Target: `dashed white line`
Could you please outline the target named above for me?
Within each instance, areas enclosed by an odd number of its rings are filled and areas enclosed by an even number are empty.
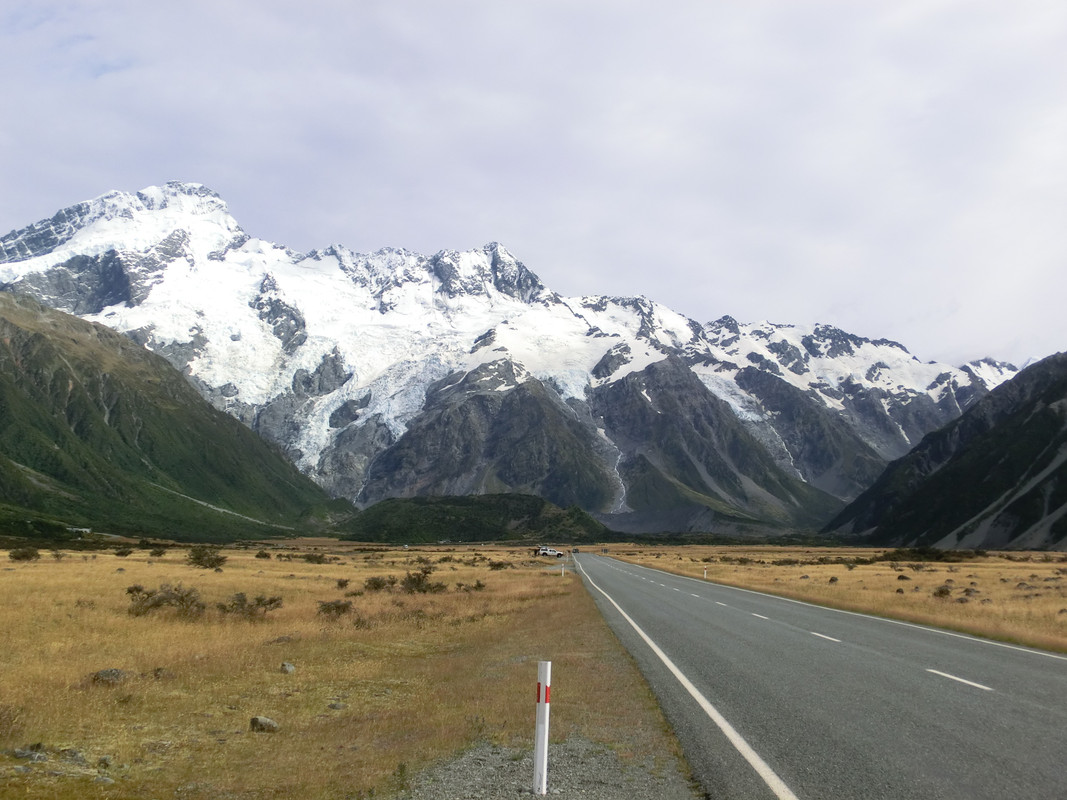
[[[973,687],[987,691],[992,691],[994,690],[990,687],[961,678],[947,673],[932,669],[927,669],[926,671]]]
[[[749,764],[759,775],[779,800],[798,800],[796,796],[783,781],[736,730],[678,668],[661,649],[626,613],[616,601],[595,583],[587,573],[582,569],[584,575],[589,584],[604,596],[634,630],[717,726]]]
[[[752,616],[754,616],[761,619],[767,620],[770,618],[765,616],[752,612]]]
[[[1067,661],[1067,655],[980,638],[970,635],[884,617],[820,605],[816,603],[793,599],[760,591],[710,582],[719,588],[761,596],[782,602],[805,606],[819,610],[863,618],[869,621],[896,625],[965,640],[974,644],[997,647],[1063,661]],[[698,577],[678,576],[684,580],[706,583]],[[643,566],[639,568],[651,571],[662,571],[652,567]]]
[[[814,636],[830,641],[835,642],[840,644],[841,640],[836,638],[825,635],[813,631],[809,632]]]
[[[728,607],[727,604],[717,601],[715,601],[717,605],[725,607]]]

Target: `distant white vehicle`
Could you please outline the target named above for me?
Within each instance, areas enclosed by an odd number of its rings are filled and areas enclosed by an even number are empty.
[[[564,552],[550,547],[542,546],[538,548],[535,554],[538,556],[545,556],[561,558],[564,557]]]

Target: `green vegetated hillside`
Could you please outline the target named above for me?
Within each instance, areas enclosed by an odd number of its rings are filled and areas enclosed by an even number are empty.
[[[193,540],[227,540],[307,531],[335,514],[352,514],[351,505],[331,500],[262,439],[234,419],[212,408],[169,363],[109,329],[44,307],[31,299],[0,291],[0,534],[52,537],[66,526],[88,527],[98,531]]]
[[[491,495],[397,498],[384,500],[364,510],[345,527],[350,533],[343,538],[360,541],[417,542],[460,542],[513,540],[556,542],[591,542],[608,540],[612,536],[606,527],[577,507],[562,509],[538,496],[517,494],[495,494]]]

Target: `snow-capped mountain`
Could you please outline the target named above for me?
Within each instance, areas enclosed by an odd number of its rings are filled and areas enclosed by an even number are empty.
[[[497,243],[468,252],[442,251],[430,257],[392,248],[361,255],[337,245],[303,255],[244,233],[217,195],[200,185],[173,183],[132,194],[113,192],[0,238],[0,286],[121,331],[180,367],[209,400],[281,446],[302,471],[333,493],[366,504],[386,497],[433,493],[535,492],[563,505],[576,504],[635,527],[684,529],[722,518],[813,524],[872,483],[884,466],[1016,372],[1013,366],[986,361],[959,368],[919,361],[898,343],[862,339],[828,326],[744,325],[726,317],[704,326],[646,298],[561,297]]]

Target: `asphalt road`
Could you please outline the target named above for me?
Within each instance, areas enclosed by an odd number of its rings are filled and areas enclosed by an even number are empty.
[[[998,644],[947,631],[834,610],[673,575],[589,554],[574,556],[587,585],[610,625],[641,667],[679,739],[696,778],[713,800],[796,797],[802,800],[889,798],[896,800],[1067,798],[1067,656]]]

